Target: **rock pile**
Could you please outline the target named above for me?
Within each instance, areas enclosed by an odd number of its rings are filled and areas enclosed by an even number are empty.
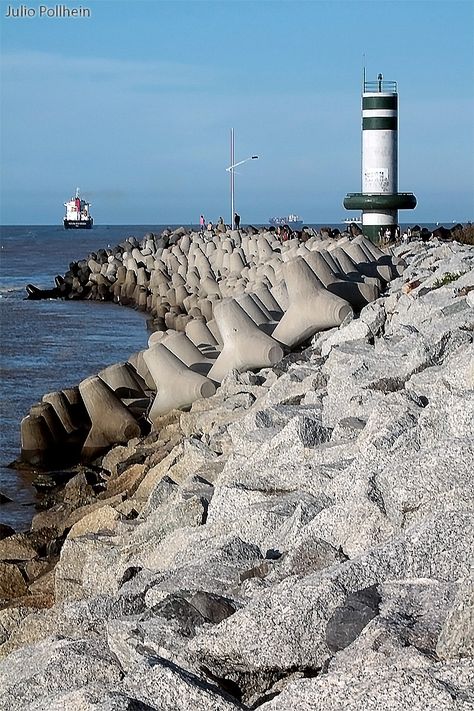
[[[141,244],[132,237],[113,250],[103,250],[71,266],[64,278],[57,278],[57,293],[66,298],[108,299],[148,311],[155,329],[147,350],[132,357],[129,363],[117,364],[82,382],[79,387],[45,395],[42,402],[33,406],[21,424],[21,461],[44,468],[91,461],[115,444],[124,443],[149,431],[149,425],[174,408],[188,408],[195,400],[212,396],[227,373],[235,368],[238,372],[275,365],[287,351],[299,346],[316,332],[337,326],[376,298],[386,283],[402,272],[404,262],[380,251],[361,235],[350,241],[346,235],[334,241],[308,232],[305,243],[296,238],[280,243],[274,232],[262,231],[189,234],[182,227],[170,234],[146,237]]]
[[[0,611],[0,707],[11,710],[174,709],[222,710],[259,708],[263,711],[315,710],[466,711],[474,707],[474,498],[472,482],[474,411],[474,251],[460,245],[417,242],[395,250],[408,266],[377,299],[362,307],[359,318],[316,333],[307,346],[253,372],[231,367],[214,394],[194,401],[188,411],[155,412],[153,432],[110,450],[103,459],[103,491],[71,516],[66,508],[38,515],[37,525],[56,525],[66,537],[54,575],[55,605],[36,612],[25,606]],[[386,265],[366,261],[372,273]]]

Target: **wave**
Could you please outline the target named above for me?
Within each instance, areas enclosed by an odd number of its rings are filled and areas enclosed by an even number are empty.
[[[4,295],[12,293],[23,292],[27,289],[25,289],[25,284],[23,283],[21,284],[4,286],[0,285],[0,296],[4,296]]]

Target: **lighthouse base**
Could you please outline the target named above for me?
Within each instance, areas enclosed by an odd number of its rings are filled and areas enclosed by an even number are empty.
[[[365,236],[376,244],[385,243],[395,238],[398,225],[398,210],[387,212],[370,212],[364,211],[362,214],[362,229]]]
[[[349,210],[362,210],[363,233],[371,240],[376,243],[387,241],[395,236],[398,220],[398,209],[414,209],[417,203],[416,198],[412,193],[349,193],[343,201],[344,207]],[[386,235],[388,229],[389,235]]]

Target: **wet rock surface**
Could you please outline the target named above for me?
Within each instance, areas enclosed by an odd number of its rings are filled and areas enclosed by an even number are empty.
[[[38,514],[31,534],[9,534],[0,543],[1,592],[5,603],[0,615],[0,707],[15,709],[237,709],[349,711],[365,709],[467,711],[474,706],[473,594],[474,509],[473,478],[474,368],[474,309],[468,298],[474,283],[474,251],[461,245],[419,241],[397,247],[389,259],[394,273],[379,297],[364,307],[358,317],[314,334],[277,363],[244,372],[231,368],[213,394],[155,418],[151,433],[122,442],[71,478],[54,507]],[[231,250],[220,257],[221,291],[232,275]],[[460,275],[440,286],[444,273]],[[190,236],[181,233],[176,244]]]

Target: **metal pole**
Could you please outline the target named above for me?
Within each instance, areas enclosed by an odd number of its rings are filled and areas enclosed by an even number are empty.
[[[234,169],[235,168],[231,167],[230,172],[230,180],[231,202],[231,220],[230,222],[232,229],[235,229],[234,214],[235,214],[234,207]],[[230,154],[231,160],[230,166],[234,166],[234,130],[232,127],[231,132],[231,145],[230,149],[231,155]]]

